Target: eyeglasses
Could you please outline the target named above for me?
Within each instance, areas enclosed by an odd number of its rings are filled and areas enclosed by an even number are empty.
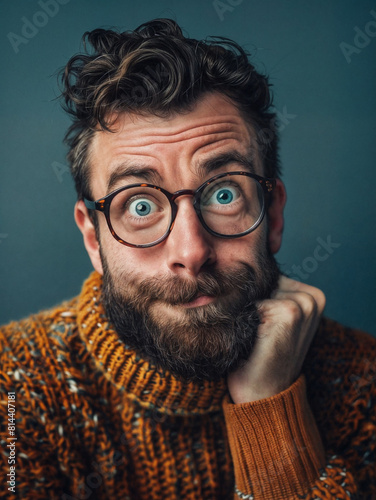
[[[85,205],[89,209],[103,212],[112,235],[119,242],[130,247],[143,248],[151,247],[160,243],[166,239],[171,231],[176,217],[178,208],[175,202],[179,196],[192,196],[194,209],[203,227],[212,235],[223,238],[237,238],[248,234],[255,230],[261,223],[265,214],[266,202],[269,194],[275,187],[276,180],[240,171],[219,174],[211,178],[194,190],[185,189],[171,193],[158,186],[144,183],[127,185],[116,190],[96,201],[84,200]]]

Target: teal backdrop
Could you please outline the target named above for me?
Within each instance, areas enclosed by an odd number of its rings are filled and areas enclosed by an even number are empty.
[[[177,20],[191,37],[204,38],[209,35],[221,35],[235,39],[249,51],[256,66],[269,74],[274,87],[275,105],[280,121],[281,147],[280,151],[288,197],[283,247],[277,256],[282,269],[290,274],[322,289],[327,297],[326,315],[350,326],[362,328],[376,335],[376,236],[375,170],[376,147],[376,2],[366,0],[292,0],[288,1],[256,0],[152,0],[16,0],[2,0],[0,6],[1,113],[0,248],[0,323],[20,318],[76,295],[92,268],[73,218],[75,193],[68,171],[62,138],[70,122],[59,106],[56,73],[79,48],[83,32],[99,27],[117,27],[131,29],[152,18],[167,17]]]

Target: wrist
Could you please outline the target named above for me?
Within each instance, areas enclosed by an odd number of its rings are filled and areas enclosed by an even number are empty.
[[[280,493],[281,484],[292,496],[304,493],[317,477],[318,471],[325,463],[324,451],[318,430],[307,400],[304,376],[301,376],[291,387],[279,394],[270,398],[242,404],[230,404],[228,398],[223,402],[223,407],[234,466],[236,484],[240,491],[246,494],[254,494],[256,498],[277,498]]]

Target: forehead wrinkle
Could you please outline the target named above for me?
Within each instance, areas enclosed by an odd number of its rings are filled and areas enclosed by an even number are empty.
[[[242,129],[242,125],[236,121],[232,120],[227,120],[223,122],[213,124],[211,120],[208,124],[200,124],[192,127],[192,126],[185,127],[184,130],[180,130],[173,132],[166,130],[165,132],[161,131],[156,132],[146,130],[145,132],[146,138],[142,137],[134,142],[134,147],[138,146],[153,144],[155,140],[159,144],[173,143],[180,142],[201,138],[204,140],[211,136],[218,136],[227,134],[231,134],[231,136],[235,136],[238,131],[233,129],[236,127],[238,129]],[[129,144],[130,149],[133,144]]]

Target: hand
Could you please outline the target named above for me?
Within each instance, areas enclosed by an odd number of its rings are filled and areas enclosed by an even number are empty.
[[[246,364],[228,376],[228,388],[233,401],[237,404],[270,397],[286,389],[298,378],[306,355],[319,323],[320,318],[325,306],[325,296],[321,290],[303,283],[281,276],[278,287],[271,298],[258,303],[258,307],[261,321],[254,348]]]

